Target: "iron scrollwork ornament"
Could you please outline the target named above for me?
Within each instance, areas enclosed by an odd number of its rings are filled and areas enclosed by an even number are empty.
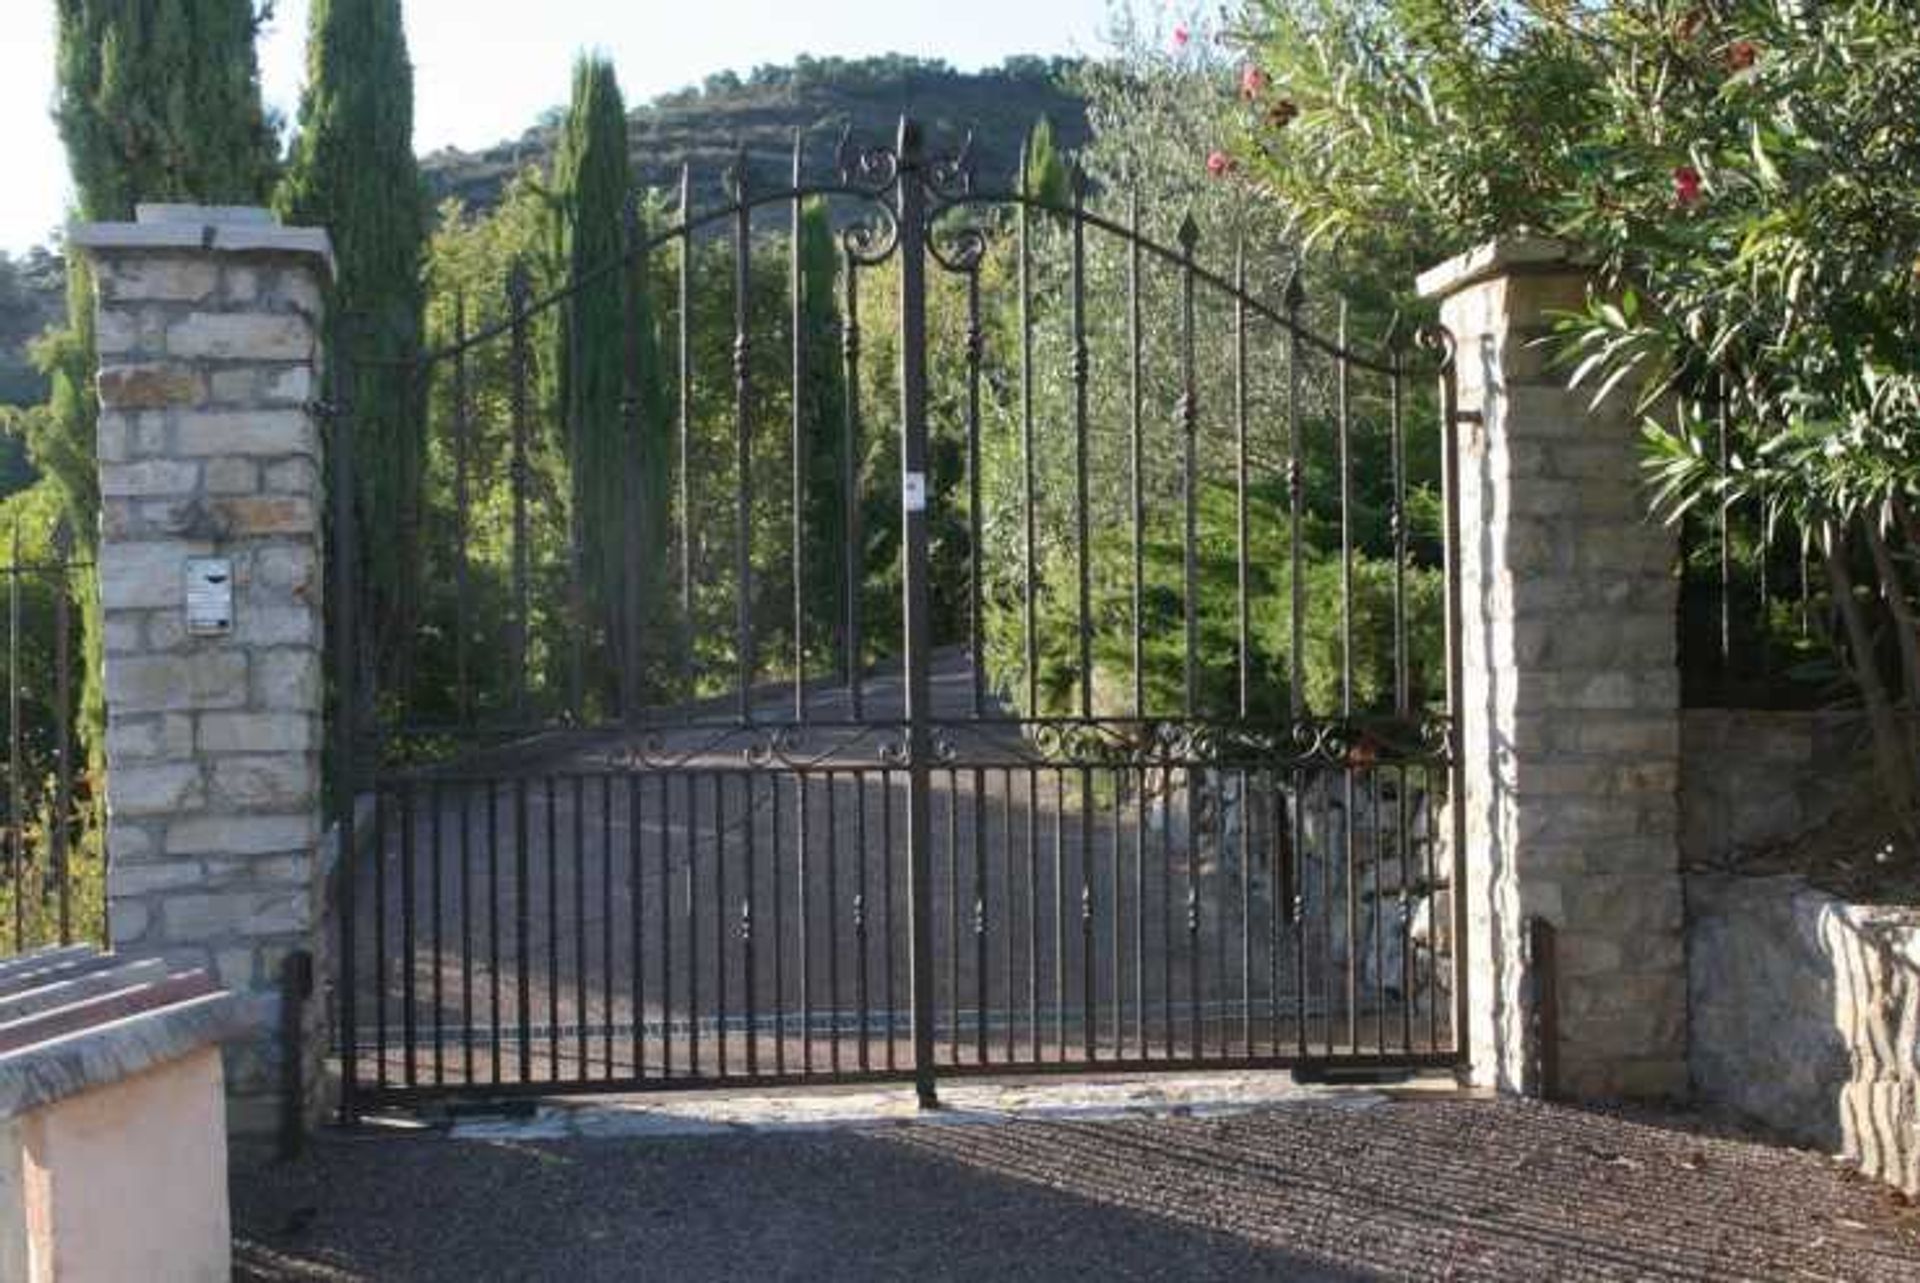
[[[882,195],[893,187],[899,176],[899,159],[895,149],[883,145],[855,146],[852,139],[852,128],[850,124],[843,128],[835,149],[835,167],[842,184],[875,196]]]
[[[963,201],[971,197],[974,190],[973,150],[974,134],[969,130],[957,152],[931,161],[925,168],[924,185],[937,206],[941,202]]]
[[[939,220],[931,223],[928,230],[927,247],[934,260],[947,272],[964,276],[978,271],[989,249],[989,234],[987,229],[972,221]]]
[[[894,212],[883,203],[876,203],[864,217],[844,227],[839,234],[843,253],[852,264],[863,266],[877,266],[891,257],[899,241],[898,223]]]

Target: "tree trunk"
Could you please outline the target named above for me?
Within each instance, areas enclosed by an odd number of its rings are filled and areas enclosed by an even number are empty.
[[[1885,539],[1873,521],[1864,519],[1863,524],[1883,596],[1894,621],[1904,687],[1904,707],[1910,710],[1920,707],[1920,633],[1907,597],[1905,581],[1887,546]]]
[[[1865,704],[1870,727],[1876,772],[1910,854],[1916,849],[1914,766],[1910,743],[1875,663],[1872,637],[1860,605],[1853,595],[1854,585],[1845,557],[1843,530],[1830,521],[1823,526],[1824,562],[1830,590],[1847,635],[1848,665]]]

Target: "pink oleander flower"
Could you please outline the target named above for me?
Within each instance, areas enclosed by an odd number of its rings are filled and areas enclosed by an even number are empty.
[[[1683,164],[1674,169],[1672,176],[1676,201],[1684,207],[1690,207],[1698,203],[1702,196],[1702,175],[1693,165]]]
[[[1223,151],[1217,149],[1210,152],[1206,161],[1206,166],[1209,174],[1215,178],[1222,178],[1234,171],[1235,161]]]
[[[1184,49],[1189,43],[1191,36],[1189,29],[1185,24],[1176,24],[1172,31],[1172,43],[1176,49]]]
[[[1249,65],[1243,69],[1240,79],[1240,91],[1243,98],[1250,102],[1257,100],[1268,88],[1269,78],[1259,66]]]

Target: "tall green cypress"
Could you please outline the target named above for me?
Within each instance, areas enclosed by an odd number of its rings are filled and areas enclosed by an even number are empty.
[[[628,539],[626,493],[633,483],[623,407],[628,360],[651,364],[644,349],[629,354],[621,272],[608,270],[622,257],[632,177],[624,102],[610,61],[586,54],[575,65],[571,103],[557,151],[553,182],[562,253],[573,289],[560,311],[553,366],[559,373],[557,392],[571,474],[572,517],[582,599],[576,624],[589,632],[588,654],[625,655],[623,560]],[[592,687],[610,702],[618,690],[618,663],[585,674]]]
[[[260,99],[255,41],[257,22],[252,0],[55,0],[58,85],[55,112],[75,188],[74,216],[85,221],[129,220],[140,202],[261,203],[271,186],[278,148]],[[59,490],[82,557],[90,560],[96,543],[98,498],[95,452],[97,421],[92,283],[81,258],[68,257],[68,327],[44,340],[36,353],[52,384],[48,413],[30,446],[37,465]],[[99,681],[101,648],[98,594],[88,581],[80,593],[83,651],[80,732],[93,769],[102,764],[104,707]]]
[[[627,448],[628,554],[629,576],[623,581],[637,624],[635,663],[640,684],[633,692],[634,697],[657,697],[683,676],[683,667],[673,653],[685,643],[677,617],[669,567],[672,538],[672,483],[675,433],[653,272],[648,256],[640,255],[627,263],[623,275],[628,290],[627,357],[631,388],[636,399],[632,429],[638,435]],[[635,211],[628,224],[633,247],[658,230],[661,213],[652,207]]]
[[[844,480],[846,392],[840,345],[840,320],[836,297],[839,257],[827,205],[816,197],[803,206],[798,254],[801,274],[800,320],[804,347],[805,384],[795,392],[800,397],[806,484],[804,559],[807,570],[808,646],[829,645],[835,672],[846,673],[849,660],[841,622],[845,599],[844,552],[850,533]]]
[[[130,219],[138,202],[259,203],[273,179],[277,146],[261,103],[255,42],[257,20],[252,0],[57,0],[57,120],[67,150],[80,218],[90,220]]]
[[[413,150],[413,81],[399,0],[313,0],[307,50],[307,75],[289,169],[274,199],[281,216],[292,223],[325,227],[331,235],[338,269],[331,303],[349,363],[356,501],[364,521],[399,527],[399,538],[363,539],[373,643],[381,654],[407,630],[419,595],[411,581],[418,561],[407,553],[417,546],[425,459],[424,416],[415,381],[407,376],[406,364],[421,348],[424,296],[421,267],[428,228],[427,198]]]
[[[1071,201],[1070,178],[1066,163],[1057,146],[1049,117],[1041,115],[1030,130],[1025,153],[1026,169],[1023,179],[1025,191],[1032,199],[1053,207],[1066,207]]]

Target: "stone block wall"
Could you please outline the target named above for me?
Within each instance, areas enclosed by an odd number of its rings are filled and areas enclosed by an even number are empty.
[[[1848,803],[1873,787],[1866,723],[1858,712],[1690,709],[1683,714],[1681,787],[1682,847],[1688,867],[1719,867],[1807,834],[1835,817]]]
[[[1920,910],[1852,905],[1809,887],[1798,878],[1697,874],[1689,879],[1693,1079],[1700,1096],[1730,1106],[1793,1141],[1841,1155],[1872,1177],[1920,1195]]]
[[[100,409],[98,451],[102,512],[98,563],[104,629],[110,930],[115,949],[209,968],[237,997],[250,1034],[227,1049],[231,1127],[241,1137],[273,1132],[283,1103],[281,968],[291,952],[318,950],[324,910],[319,859],[322,661],[321,443],[313,403],[329,257],[324,235],[281,228],[262,211],[143,206],[139,223],[76,228],[72,241],[90,257],[96,279]],[[216,636],[190,634],[184,601],[188,558],[231,558],[234,605],[231,632]],[[311,1000],[299,1017],[306,1032],[302,1084],[318,1083],[324,1012]]]
[[[1583,305],[1590,277],[1575,255],[1555,242],[1518,237],[1474,251],[1421,277],[1422,292],[1441,301],[1442,322],[1456,343],[1463,684],[1460,713],[1465,775],[1469,1040],[1473,1082],[1506,1090],[1532,1091],[1530,978],[1524,943],[1529,918],[1551,921],[1557,936],[1558,1090],[1575,1097],[1677,1097],[1687,1091],[1684,905],[1678,850],[1679,700],[1675,621],[1674,534],[1646,517],[1637,423],[1624,392],[1595,407],[1587,389],[1569,389],[1540,344],[1558,312]]]

